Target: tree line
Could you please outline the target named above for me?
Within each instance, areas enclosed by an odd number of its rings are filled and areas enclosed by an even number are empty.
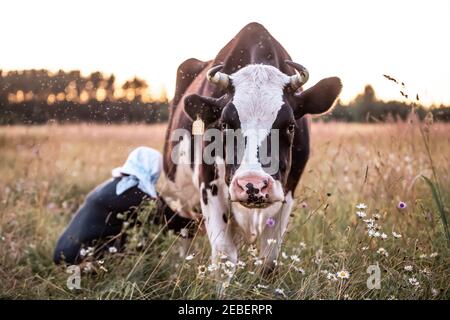
[[[136,77],[120,85],[116,84],[116,79],[114,75],[106,75],[100,72],[94,72],[84,77],[78,70],[68,72],[61,70],[55,73],[44,70],[34,70],[0,72],[0,124],[44,124],[49,122],[68,123],[80,122],[103,123],[151,123],[164,121],[168,120],[168,103],[166,95],[154,99],[149,93],[149,87],[145,80]]]
[[[86,76],[82,75],[80,71],[60,71],[53,73],[42,69],[34,70],[0,72],[0,125],[25,124],[45,124],[50,122],[65,123],[76,123],[80,122],[97,123],[151,123],[168,121],[168,100],[165,94],[161,97],[156,98],[149,95],[149,87],[146,81],[136,77],[120,85],[116,83],[115,75],[106,75],[100,72],[94,72]],[[418,118],[422,120],[431,113],[436,121],[450,121],[450,107],[442,105],[438,107],[425,108],[419,105],[417,100],[414,105],[409,103],[397,101],[384,101],[377,99],[374,89],[368,84],[362,93],[345,105],[339,100],[332,111],[320,118],[324,121],[362,122],[406,121],[411,115],[413,108]]]

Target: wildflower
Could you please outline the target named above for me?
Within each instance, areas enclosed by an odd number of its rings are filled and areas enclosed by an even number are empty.
[[[342,270],[338,272],[337,271],[336,275],[338,278],[343,279],[349,279],[350,275],[350,273],[349,272],[345,270]]]
[[[303,242],[300,242],[299,244],[300,248],[304,249],[306,246],[307,245]]]
[[[373,233],[373,237],[377,238],[381,236],[380,232],[377,231]]]
[[[263,264],[263,260],[261,259],[256,259],[254,262],[255,267],[256,266],[261,265]]]
[[[301,274],[305,274],[305,270],[302,268],[294,266],[295,267],[293,267],[295,271],[301,273]]]
[[[438,290],[434,288],[432,288],[431,291],[432,295],[435,297],[439,294]]]
[[[363,218],[366,217],[366,213],[363,211],[357,211],[356,214],[359,218]]]
[[[102,264],[100,267],[101,270],[105,271],[103,272],[108,272],[108,268],[107,270]]]
[[[282,254],[282,258],[284,259],[288,259],[288,254],[287,256],[286,252],[283,251]]]
[[[109,253],[113,254],[116,253],[117,253],[117,248],[114,246],[112,246],[108,248]]]
[[[356,208],[359,209],[366,209],[367,207],[367,205],[363,203],[358,203],[360,204],[356,205]]]
[[[365,246],[361,248],[363,252],[364,251],[365,251],[369,249],[369,247],[367,246]]]
[[[225,262],[225,266],[229,268],[234,268],[235,266],[236,265],[232,262],[228,260],[228,261]]]
[[[194,253],[192,254],[191,254],[185,257],[185,260],[190,261],[194,259],[195,255]]]
[[[427,276],[430,276],[432,273],[429,269],[425,268],[421,270],[420,269],[420,273],[422,273]]]
[[[239,269],[243,269],[246,265],[246,263],[242,261],[238,261],[236,265]]]
[[[369,229],[368,231],[368,235],[371,237],[373,237],[375,233],[376,232],[372,229]]]
[[[392,233],[393,237],[399,239],[397,238],[402,238],[402,235],[397,233],[393,231]]]
[[[253,271],[249,271],[247,272],[251,275],[254,275],[256,273]]]
[[[278,266],[278,261],[276,259],[272,261],[274,266]]]
[[[87,252],[88,251],[83,248],[81,248],[79,254],[80,252],[80,256],[82,257],[86,256]]]
[[[225,289],[229,287],[229,282],[223,282],[222,284],[222,288]]]
[[[300,260],[298,256],[296,255],[291,255],[290,257],[293,262],[299,262]]]
[[[419,257],[421,259],[427,258],[427,255],[425,254],[420,254]]]
[[[286,297],[284,290],[285,289],[277,288],[276,288],[274,292],[276,293],[274,294],[280,295],[284,297]]]
[[[409,283],[414,286],[419,287],[420,285],[420,284],[416,278],[414,277],[412,277],[408,279]]]
[[[186,228],[182,228],[180,231],[180,236],[183,238],[187,238],[189,235],[189,230]]]
[[[381,236],[382,239],[384,240],[388,238],[388,236],[384,233],[382,233]]]
[[[198,273],[197,274],[198,277],[200,278],[204,278],[204,277],[206,273],[207,269],[205,265],[199,265],[197,268]]]
[[[375,220],[378,220],[382,217],[378,214],[376,214],[373,216]]]
[[[398,209],[406,209],[407,207],[406,203],[402,201],[400,201],[397,206]]]
[[[396,297],[394,295],[390,295],[388,299],[389,300],[396,300]]]
[[[266,225],[270,227],[274,227],[276,223],[275,219],[271,217],[269,217],[266,222]]]
[[[248,253],[253,256],[253,257],[257,255],[257,250],[255,246],[251,245],[247,250]]]
[[[328,278],[326,279],[333,281],[337,281],[337,278],[335,274],[333,273],[328,272],[326,277]]]
[[[435,252],[430,254],[430,258],[434,258],[438,256],[438,254],[439,253]]]
[[[270,245],[274,244],[278,241],[275,239],[269,238],[271,239],[267,239],[267,244]]]
[[[268,285],[257,284],[257,286],[255,286],[259,289],[267,289],[268,287]]]
[[[382,247],[380,247],[377,251],[378,254],[383,255],[386,257],[388,257],[388,252]]]
[[[408,271],[412,271],[413,269],[414,268],[410,265],[406,265],[404,268],[404,270]]]
[[[217,270],[218,270],[218,265],[213,263],[213,264],[208,265],[207,269],[209,273],[210,272],[213,272]]]

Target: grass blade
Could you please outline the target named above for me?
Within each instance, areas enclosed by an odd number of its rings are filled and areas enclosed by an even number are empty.
[[[449,231],[447,218],[445,212],[444,206],[442,200],[439,195],[438,191],[435,184],[427,177],[422,175],[422,177],[425,181],[429,187],[432,193],[433,198],[437,207],[443,224],[444,230],[444,232],[446,236],[449,247],[450,247],[450,235]]]

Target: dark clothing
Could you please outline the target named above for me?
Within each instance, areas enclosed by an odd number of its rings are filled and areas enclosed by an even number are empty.
[[[131,188],[119,195],[116,195],[116,186],[121,178],[115,178],[105,182],[97,187],[88,194],[85,201],[75,214],[66,230],[60,237],[57,243],[54,254],[54,262],[58,264],[64,261],[71,264],[78,264],[82,259],[80,255],[80,249],[84,247],[97,245],[107,240],[111,240],[111,245],[104,246],[103,250],[110,246],[116,246],[119,250],[123,245],[125,240],[124,236],[117,237],[121,233],[123,221],[117,218],[117,214],[132,211],[139,206],[143,199],[149,199],[149,196],[136,187]],[[157,198],[157,211],[156,215],[152,217],[153,222],[161,224],[167,224],[168,229],[173,230],[178,233],[183,228],[188,228],[193,225],[192,220],[181,217],[171,210],[161,198]]]

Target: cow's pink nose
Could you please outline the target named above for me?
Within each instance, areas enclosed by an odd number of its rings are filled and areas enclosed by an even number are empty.
[[[248,176],[244,176],[240,178],[236,179],[236,191],[238,197],[240,201],[256,202],[267,201],[269,197],[270,192],[272,183],[271,184],[271,179],[254,175],[250,175]]]

